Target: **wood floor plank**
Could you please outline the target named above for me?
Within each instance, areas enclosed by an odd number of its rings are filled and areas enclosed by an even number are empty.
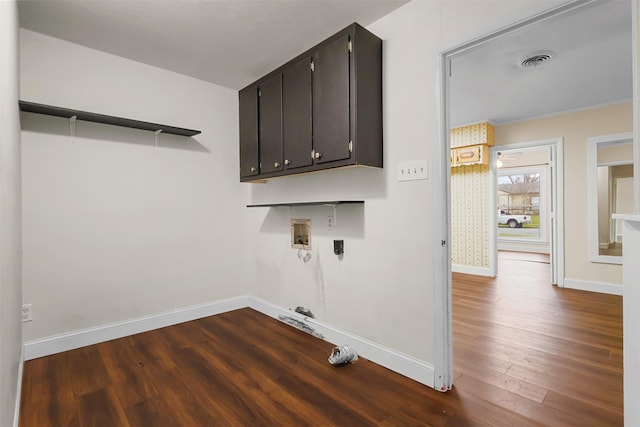
[[[545,405],[551,407],[570,413],[575,417],[574,425],[582,424],[582,425],[605,426],[621,426],[624,424],[623,415],[619,410],[612,410],[608,407],[598,407],[580,400],[575,399],[567,395],[558,393],[550,390],[544,401]]]
[[[156,387],[153,380],[153,363],[140,357],[133,348],[135,340],[130,337],[126,337],[121,339],[99,344],[98,349],[113,386],[120,391],[119,398],[125,408],[145,401],[159,395],[159,392]]]
[[[125,408],[125,413],[129,422],[132,427],[137,426],[152,426],[175,427],[182,427],[185,419],[181,417],[174,417],[175,413],[167,410],[167,408],[163,401],[157,398],[153,398],[138,403],[129,407]]]
[[[543,255],[501,254],[499,278],[454,274],[453,295],[454,388],[443,394],[362,358],[356,363],[336,368],[326,362],[333,345],[250,309],[243,309],[29,361],[24,366],[20,421],[22,427],[73,426],[284,426],[507,426],[622,425],[622,313],[620,297],[555,288],[549,284],[549,266]]]
[[[106,387],[79,396],[77,397],[78,413],[80,421],[80,425],[90,427],[120,426],[125,427],[129,427],[130,425],[118,400],[116,395],[111,387]]]
[[[63,358],[61,354],[51,356],[28,361],[23,372],[23,382],[21,398],[22,403],[28,398],[29,405],[22,404],[20,410],[20,419],[29,419],[33,426],[51,426],[55,425],[74,426],[79,425],[77,410],[74,395]]]
[[[572,416],[574,425],[622,426],[622,306],[620,297],[554,287],[550,285],[548,271],[542,271],[543,263],[527,269],[527,260],[517,260],[522,254],[500,253],[500,275],[496,278],[454,274],[453,303],[454,369],[461,374],[454,384],[458,390],[498,403],[502,401],[521,405],[513,408],[529,419],[533,418],[545,425],[560,425],[572,422],[565,414]],[[510,397],[508,392],[519,394],[511,389],[508,382],[501,383],[498,378],[512,378],[530,385],[540,392],[547,390],[541,403],[537,396],[522,396],[533,401],[535,405]],[[582,415],[577,417],[574,411],[580,411]]]
[[[457,396],[460,407],[464,409],[459,412],[458,417],[455,417],[449,425],[453,427],[458,425],[487,426],[493,427],[498,426],[511,427],[515,426],[522,427],[539,427],[544,425],[541,423],[489,402],[466,390],[465,388],[454,385],[454,391]]]
[[[496,371],[460,360],[456,361],[456,368],[460,373],[460,375],[472,376],[477,379],[487,384],[495,386],[533,401],[539,403],[543,402],[549,390],[547,388],[541,387]],[[458,382],[454,378],[454,383]]]
[[[330,349],[330,345],[310,361],[307,357],[308,352],[297,350],[293,347],[283,347],[277,343],[259,348],[256,337],[251,337],[246,328],[233,331],[236,325],[223,324],[218,325],[217,334],[224,330],[235,335],[241,334],[236,340],[236,351],[243,353],[261,353],[258,365],[262,371],[270,372],[272,376],[277,378],[282,388],[286,390],[294,390],[299,399],[315,407],[324,408],[326,418],[351,425],[363,425],[370,424],[373,420],[366,414],[359,413],[355,411],[344,411],[342,407],[349,407],[348,402],[354,398],[351,394],[343,393],[339,396],[329,391],[333,389],[326,379],[327,375],[319,375],[323,372],[327,374],[335,372],[325,361]],[[281,332],[292,333],[296,336],[307,339],[301,332],[293,330],[281,324],[272,324],[271,327],[284,328]],[[258,337],[264,337],[266,332],[264,327],[265,321],[253,323],[252,328],[257,330]]]
[[[496,386],[475,378],[469,375],[464,375],[456,382],[458,387],[471,392],[478,398],[503,408],[509,411],[514,412],[528,419],[531,419],[544,425],[551,425],[559,427],[575,427],[575,417],[570,414],[534,401],[520,395],[507,390],[502,387]]]
[[[103,389],[111,384],[110,379],[99,353],[97,346],[89,346],[62,353],[61,356],[66,371],[71,383],[71,388],[76,395],[82,395],[91,392]]]

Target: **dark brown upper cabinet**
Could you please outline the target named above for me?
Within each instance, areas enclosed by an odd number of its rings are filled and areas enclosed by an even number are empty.
[[[254,87],[239,93],[239,120],[240,126],[239,130],[240,148],[240,179],[257,176],[260,172],[259,167],[259,149],[258,126],[258,87]]]
[[[286,170],[309,166],[313,163],[310,154],[313,148],[312,143],[312,72],[313,62],[311,57],[305,57],[300,61],[287,67],[283,71],[283,120],[285,124],[283,136],[284,152],[284,166]]]
[[[281,176],[351,166],[382,167],[382,40],[355,23],[336,34],[243,89],[239,91],[240,131],[240,181],[260,181]]]
[[[350,66],[350,35],[345,35],[320,49],[314,54],[313,93],[313,138],[314,158],[316,163],[325,163],[348,159],[350,155],[350,139],[351,135],[350,122],[350,78],[349,74]]]
[[[282,170],[283,158],[282,109],[282,74],[277,74],[263,83],[258,87],[259,139],[260,169],[261,174],[276,172]]]

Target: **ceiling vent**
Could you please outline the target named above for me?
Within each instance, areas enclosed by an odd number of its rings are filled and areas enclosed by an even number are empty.
[[[529,68],[534,68],[543,64],[547,63],[552,60],[556,55],[552,52],[541,52],[543,53],[538,53],[529,57],[525,59],[520,63],[521,67],[526,69]]]

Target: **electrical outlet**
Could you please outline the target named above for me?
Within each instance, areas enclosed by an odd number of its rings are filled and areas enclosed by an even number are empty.
[[[22,309],[22,322],[29,322],[33,320],[32,313],[32,304],[23,304]]]
[[[398,166],[398,181],[423,180],[428,179],[428,160],[416,160],[412,161],[400,162]]]
[[[327,219],[327,229],[329,230],[333,230],[335,227],[335,220],[333,216],[328,216]]]

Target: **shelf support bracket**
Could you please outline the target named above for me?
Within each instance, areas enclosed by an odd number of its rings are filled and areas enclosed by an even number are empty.
[[[335,204],[332,205],[333,211],[333,216],[334,228],[338,227],[337,226],[337,205]]]
[[[74,143],[74,140],[76,128],[76,123],[77,117],[78,116],[74,115],[69,118],[70,132],[71,143]]]
[[[156,153],[158,153],[158,148],[159,136],[162,131],[162,129],[157,129],[159,130],[154,131],[155,137],[155,143]]]

